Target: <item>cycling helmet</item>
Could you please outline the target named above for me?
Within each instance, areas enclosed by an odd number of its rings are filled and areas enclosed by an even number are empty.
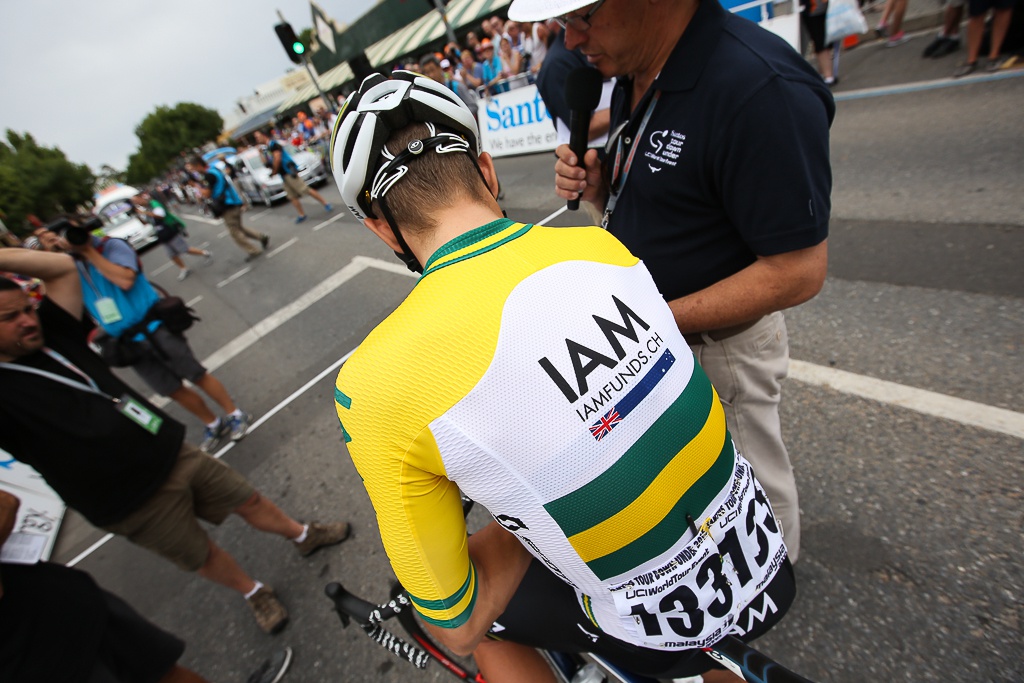
[[[344,201],[351,213],[359,220],[372,215],[371,202],[382,197],[408,169],[402,165],[412,157],[430,149],[436,153],[469,152],[474,161],[481,151],[476,119],[454,92],[430,79],[408,71],[395,71],[390,80],[379,74],[372,74],[364,79],[358,91],[347,98],[337,119],[331,140],[330,155],[334,176]],[[414,123],[428,123],[431,135],[427,140],[413,141],[405,151],[387,150],[384,145],[393,133]]]

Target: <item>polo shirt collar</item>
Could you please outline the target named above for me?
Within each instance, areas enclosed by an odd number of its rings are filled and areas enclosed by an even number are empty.
[[[730,17],[729,12],[722,7],[718,0],[699,0],[698,7],[685,30],[653,84],[653,89],[660,91],[680,91],[689,90],[695,87],[721,36],[721,28]]]

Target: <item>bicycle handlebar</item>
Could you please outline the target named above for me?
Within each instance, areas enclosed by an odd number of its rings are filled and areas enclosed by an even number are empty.
[[[354,619],[359,626],[372,639],[387,650],[421,669],[425,668],[430,660],[430,654],[405,642],[382,627],[379,622],[395,616],[404,609],[411,608],[411,604],[404,595],[399,595],[385,605],[375,605],[352,594],[337,582],[331,582],[325,588],[325,593],[331,600],[344,628],[349,625],[350,619]]]

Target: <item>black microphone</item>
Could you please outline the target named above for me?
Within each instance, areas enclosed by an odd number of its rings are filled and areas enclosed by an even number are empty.
[[[586,66],[575,68],[568,76],[565,92],[566,103],[570,110],[570,148],[578,160],[578,165],[582,167],[584,156],[588,148],[590,119],[593,111],[599,103],[602,92],[603,77],[597,69]],[[567,201],[567,209],[574,211],[579,209],[579,197]]]

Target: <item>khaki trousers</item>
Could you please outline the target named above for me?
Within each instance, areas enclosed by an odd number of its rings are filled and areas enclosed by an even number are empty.
[[[788,376],[789,356],[788,336],[783,313],[777,312],[767,316],[749,329],[726,339],[690,346],[718,393],[725,411],[727,427],[738,449],[753,466],[755,475],[765,489],[776,515],[781,521],[790,560],[795,563],[799,555],[800,541],[799,503],[795,479],[788,452],[782,438],[779,411],[782,381]]]

